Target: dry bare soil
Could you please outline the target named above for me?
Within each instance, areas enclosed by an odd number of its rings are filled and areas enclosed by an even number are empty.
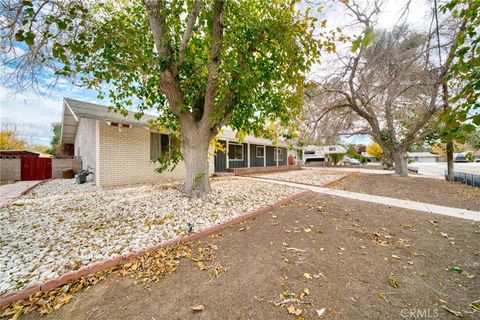
[[[282,208],[275,209],[256,218],[229,228],[220,233],[193,244],[194,248],[209,246],[215,248],[215,264],[228,270],[214,277],[207,271],[202,271],[191,261],[182,259],[178,269],[162,278],[159,283],[151,284],[148,289],[129,278],[123,278],[113,275],[86,291],[75,295],[70,303],[45,317],[35,314],[27,315],[27,319],[300,319],[401,319],[404,314],[421,314],[440,319],[459,319],[453,313],[460,312],[465,319],[478,319],[479,315],[469,304],[480,298],[480,223],[427,213],[395,208],[331,196],[310,194]],[[204,311],[194,312],[192,306],[203,305]],[[316,313],[325,308],[321,318]],[[288,307],[292,312],[301,313],[297,315],[289,314]],[[277,306],[283,300],[292,301]]]
[[[330,184],[329,187],[348,191],[372,194],[389,197],[429,203],[445,206],[480,211],[480,188],[469,186],[465,184],[448,182],[439,179],[408,177],[398,177],[390,175],[353,173],[344,179]]]

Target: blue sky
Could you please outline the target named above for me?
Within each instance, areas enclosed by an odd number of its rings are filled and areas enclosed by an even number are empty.
[[[61,121],[63,96],[91,102],[103,104],[107,104],[109,101],[101,101],[97,99],[97,93],[94,91],[76,87],[66,81],[62,81],[57,86],[49,95],[39,95],[32,92],[16,92],[4,86],[0,86],[0,122],[15,121],[30,132],[30,142],[36,144],[49,145],[52,136],[51,123]],[[406,1],[389,0],[384,7],[384,11],[380,16],[378,23],[379,27],[386,28],[390,27],[397,21],[396,16],[404,5]],[[410,11],[409,22],[415,26],[421,26],[425,24],[425,14],[428,9],[427,3],[421,0],[412,1],[412,7]],[[328,7],[322,17],[327,18],[329,26],[333,28],[348,19],[343,12],[338,10],[338,7]],[[356,136],[342,139],[347,143],[359,143],[368,144],[371,139],[367,136]],[[321,70],[328,61],[335,58],[326,56],[322,60],[326,63],[321,66],[316,66],[312,71],[312,78],[317,73],[322,72]]]
[[[96,98],[97,92],[64,84],[58,87],[48,95],[39,95],[32,92],[18,92],[0,85],[0,113],[1,123],[14,121],[27,132],[27,139],[34,144],[50,145],[50,141],[52,137],[51,123],[61,121],[63,102],[63,97],[68,97],[93,102],[102,103]]]

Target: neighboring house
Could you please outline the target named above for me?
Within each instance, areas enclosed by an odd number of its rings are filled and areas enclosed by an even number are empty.
[[[185,166],[183,162],[178,164],[173,171],[167,171],[160,174],[154,171],[158,164],[151,162],[168,149],[170,142],[169,132],[159,132],[147,128],[147,121],[156,117],[145,115],[139,120],[135,119],[132,111],[126,117],[119,113],[109,112],[107,107],[96,104],[65,98],[64,103],[62,120],[61,143],[65,145],[65,150],[69,150],[70,155],[81,157],[83,169],[89,169],[94,172],[95,183],[99,186],[106,186],[135,183],[154,182],[171,179],[182,179],[185,174]],[[288,151],[287,143],[279,140],[276,145],[270,140],[248,136],[239,144],[233,131],[225,130],[218,138],[219,142],[224,145],[226,152],[219,151],[209,159],[209,173],[227,171],[233,168],[274,166],[287,165],[289,153],[293,155],[295,151]]]
[[[303,159],[305,163],[312,162],[321,162],[328,161],[328,156],[331,154],[344,154],[348,151],[343,147],[338,145],[322,146],[310,145],[303,148]]]
[[[410,160],[416,162],[436,162],[440,161],[441,156],[439,155],[428,152],[407,152],[407,160]]]
[[[367,161],[372,162],[376,162],[377,160],[377,158],[369,154],[368,152],[364,151],[361,153],[362,157],[363,157],[367,159]]]

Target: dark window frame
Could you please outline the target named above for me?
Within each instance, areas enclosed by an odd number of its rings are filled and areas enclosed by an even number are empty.
[[[273,149],[277,151],[274,151],[274,161],[277,161],[278,154],[279,156],[280,154],[280,158],[278,158],[278,161],[283,161],[284,160],[283,157],[283,149],[279,148],[277,148]]]
[[[229,142],[228,149],[228,155],[229,161],[244,161],[244,148],[243,144],[241,144]],[[232,158],[230,154],[231,150],[234,150],[238,149],[239,146],[240,148],[242,157],[241,158],[235,158],[237,157]],[[233,153],[236,157],[236,152],[234,151],[233,152]],[[234,146],[234,148],[230,148],[233,146]]]
[[[264,158],[265,156],[265,147],[263,146],[256,146],[256,153],[255,151],[256,158]],[[258,154],[258,150],[261,150],[262,155],[260,157]]]
[[[171,138],[169,134],[154,132],[150,132],[150,160],[153,161],[157,160],[159,158],[167,153],[169,149],[169,147],[171,143]],[[155,149],[154,147],[155,143],[159,143]],[[158,140],[156,141],[152,141],[153,139]]]

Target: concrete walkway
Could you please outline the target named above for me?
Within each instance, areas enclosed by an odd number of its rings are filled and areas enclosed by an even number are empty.
[[[363,201],[396,207],[421,211],[444,215],[476,221],[480,221],[480,212],[457,208],[441,206],[427,203],[412,201],[367,194],[353,192],[328,188],[289,182],[276,180],[250,177],[243,177],[241,178],[257,180],[304,189],[310,190],[314,192],[353,199]]]
[[[18,181],[14,183],[10,184],[0,185],[0,208],[6,207],[12,203],[21,196],[27,192],[32,188],[45,180],[36,180],[34,181]]]
[[[393,170],[366,169],[359,166],[357,167],[346,168],[344,167],[302,167],[302,169],[311,170],[335,171],[344,172],[355,172],[365,174],[377,174],[390,175],[395,174]],[[409,172],[409,177],[420,178],[440,179],[444,179],[443,177],[437,176],[428,175],[416,174]]]

